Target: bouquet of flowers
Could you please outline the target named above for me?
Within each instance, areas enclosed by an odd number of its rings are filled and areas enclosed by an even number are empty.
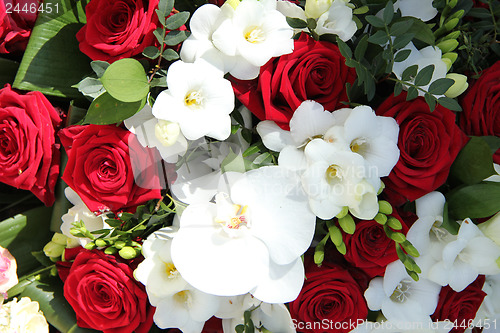
[[[179,332],[303,332],[307,333],[500,332],[500,318],[500,11],[499,0],[105,0],[1,0],[0,5],[0,327],[0,332]]]

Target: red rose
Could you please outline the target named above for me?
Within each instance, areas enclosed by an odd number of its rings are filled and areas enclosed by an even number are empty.
[[[79,42],[80,50],[93,60],[98,60],[112,62],[124,58],[128,58],[141,53],[148,46],[155,44],[155,39],[153,32],[159,25],[158,17],[155,11],[158,6],[159,0],[118,0],[114,1],[104,0],[92,0],[87,4],[86,9],[87,24],[75,35]]]
[[[457,292],[453,290],[448,286],[442,288],[439,297],[438,304],[434,313],[431,318],[436,321],[441,321],[448,320],[454,323],[454,328],[449,332],[458,333],[463,333],[470,325],[472,328],[472,323],[480,306],[485,298],[486,294],[482,289],[485,282],[485,275],[479,275],[477,279],[461,292]]]
[[[35,23],[38,13],[38,9],[40,4],[40,0],[5,0],[0,2],[0,53],[11,53],[17,51],[25,51],[31,31]]]
[[[478,80],[474,83],[465,96],[462,101],[463,112],[459,116],[459,124],[466,134],[477,136],[500,136],[500,61],[498,61],[492,66],[483,72]],[[494,159],[495,163],[500,164],[500,149],[495,152]]]
[[[354,266],[364,271],[371,278],[378,276],[383,276],[387,265],[392,262],[398,259],[394,242],[386,234],[382,225],[373,220],[361,220],[356,222],[356,230],[352,235],[344,233],[344,240],[347,250],[345,259]],[[408,229],[402,221],[398,218],[403,226],[403,233],[406,233]]]
[[[58,176],[60,159],[59,144],[55,144],[55,131],[61,120],[59,114],[41,92],[30,92],[24,95],[18,94],[7,84],[6,87],[0,90],[0,181],[15,187],[33,192],[47,207],[54,203],[54,189]]]
[[[259,78],[249,81],[242,81],[234,79],[233,86],[236,96],[245,106],[261,120],[272,120],[284,129],[289,130],[289,121],[297,108],[304,100],[314,100],[322,105],[326,110],[333,111],[342,106],[341,101],[348,101],[345,89],[346,81],[352,84],[355,79],[355,71],[345,65],[345,59],[341,54],[337,46],[331,43],[322,41],[316,41],[306,34],[302,34],[299,39],[295,41],[293,53],[274,58],[261,67]]]
[[[392,204],[398,206],[404,203],[406,199],[412,201],[436,189],[445,183],[451,166],[461,148],[465,145],[467,138],[455,123],[455,113],[439,105],[432,113],[422,96],[410,101],[406,101],[406,92],[395,97],[391,95],[376,111],[377,115],[395,118],[400,127],[398,145],[400,152],[400,159],[388,177],[383,179],[386,186],[384,192]]]
[[[98,250],[89,251],[84,249],[80,249],[64,282],[64,296],[76,313],[78,326],[99,330],[105,333],[144,333],[148,332],[153,322],[154,308],[149,305],[146,291],[142,285],[133,278],[133,269],[125,263],[120,262],[113,256],[107,255]]]
[[[158,169],[155,163],[158,159],[155,150],[141,146],[134,135],[128,131],[113,125],[89,125],[85,126],[74,126],[66,128],[60,132],[61,141],[65,148],[68,156],[68,161],[62,178],[71,188],[75,190],[90,210],[96,212],[101,212],[109,210],[117,211],[123,208],[133,207],[152,199],[160,198]]]
[[[317,332],[348,332],[355,328],[358,319],[366,319],[368,312],[367,306],[363,296],[364,291],[353,277],[348,270],[338,265],[326,262],[320,267],[317,266],[312,262],[306,266],[306,279],[302,289],[297,299],[289,304],[290,313],[296,325],[297,331],[306,333]]]

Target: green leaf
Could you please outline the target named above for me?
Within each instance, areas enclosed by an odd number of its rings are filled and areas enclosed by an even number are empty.
[[[244,151],[242,155],[243,157],[247,157],[252,155],[261,151],[264,147],[262,143],[258,144],[255,144],[249,147]]]
[[[317,25],[317,23],[316,19],[312,18],[307,18],[307,27],[312,30],[316,29]]]
[[[411,50],[404,49],[406,50],[401,50],[396,53],[395,58],[394,57],[395,62],[401,62],[407,59],[411,52]]]
[[[415,87],[411,86],[408,89],[407,94],[406,101],[412,100],[418,97],[418,91]]]
[[[431,81],[435,66],[432,64],[427,66],[420,70],[415,78],[414,84],[418,86],[423,86],[428,85],[430,81]]]
[[[0,58],[0,69],[1,67],[0,76],[0,88],[4,88],[2,87],[7,83],[12,84],[16,75],[19,65],[19,63],[15,61],[7,59]]]
[[[103,86],[102,82],[98,79],[90,77],[86,77],[77,85],[78,89],[83,95],[91,97],[95,99],[96,98],[100,95],[105,92],[104,86]]]
[[[464,187],[463,187],[451,193],[447,199],[449,206],[449,212],[455,219],[476,218],[485,218],[497,213],[499,209],[500,195],[500,183],[496,182],[484,182]]]
[[[450,174],[464,183],[468,185],[476,184],[496,173],[493,167],[493,161],[491,149],[487,142],[483,138],[473,136],[461,151],[460,151],[451,168]]]
[[[149,91],[149,86],[148,79],[143,67],[139,61],[131,58],[127,58],[116,61],[107,68],[101,80],[107,92],[114,98],[123,102],[136,102],[145,98]]]
[[[397,96],[402,92],[403,88],[402,84],[399,82],[398,81],[395,85],[394,90],[394,96]]]
[[[162,28],[158,28],[153,31],[153,34],[156,38],[158,42],[158,43],[163,44],[164,42],[164,32]]]
[[[160,51],[157,47],[153,46],[147,46],[142,53],[144,56],[150,59],[155,59],[160,55]]]
[[[363,58],[366,52],[368,45],[368,35],[364,35],[359,41],[355,49],[354,54],[355,58],[359,61]]]
[[[392,1],[393,0],[389,0],[383,12],[383,21],[388,25],[391,23],[394,16],[394,7]]]
[[[307,28],[307,22],[299,18],[290,17],[286,17],[286,20],[289,26],[295,29],[302,29]]]
[[[24,90],[36,90],[48,95],[70,98],[82,98],[80,92],[72,86],[76,84],[91,71],[89,65],[90,59],[79,50],[78,42],[75,37],[76,34],[86,22],[84,6],[88,1],[46,0],[43,5],[60,9],[56,10],[40,12],[34,28],[32,32],[18,72],[14,81],[13,87]]]
[[[62,282],[54,277],[48,284],[40,281],[34,281],[25,288],[20,297],[29,297],[30,299],[38,302],[41,310],[49,323],[61,332],[82,333],[88,332],[89,333],[98,331],[78,327],[76,323],[76,314],[64,297]]]
[[[432,82],[428,89],[429,93],[433,94],[434,95],[442,95],[453,85],[455,81],[452,79],[445,78],[441,78]]]
[[[110,65],[108,62],[102,61],[98,61],[92,61],[90,64],[91,67],[98,77],[99,79],[104,74],[106,70]]]
[[[408,31],[409,33],[413,33],[415,36],[414,38],[419,40],[423,42],[428,45],[434,45],[435,43],[435,37],[433,32],[429,25],[418,19],[411,17],[406,17],[403,19],[407,21],[409,20],[413,21]]]
[[[179,59],[179,55],[175,50],[167,48],[168,49],[165,49],[162,55],[163,58],[168,61],[171,61]]]
[[[405,33],[409,30],[413,23],[413,21],[409,20],[403,20],[405,21],[396,22],[391,25],[390,31],[390,35],[393,36],[399,36]]]
[[[491,150],[492,154],[494,154],[499,148],[500,150],[500,137],[494,136],[482,136],[481,138],[488,144]]]
[[[408,44],[414,38],[414,34],[412,33],[406,33],[399,36],[398,36],[394,39],[393,46],[395,49],[399,49],[403,48],[408,45]]]
[[[158,5],[158,9],[162,14],[164,18],[168,16],[172,11],[174,7],[174,0],[160,0]]]
[[[405,81],[411,81],[413,77],[415,77],[417,73],[418,69],[418,65],[413,65],[408,67],[403,71],[402,76],[402,80]]]
[[[156,9],[155,12],[156,13],[159,20],[162,25],[165,26],[165,20],[166,18],[163,12],[162,12],[158,9]]]
[[[272,160],[272,155],[268,152],[266,152],[255,158],[256,159],[252,162],[257,165],[262,165],[268,163],[270,163]]]
[[[458,102],[455,99],[447,97],[441,97],[438,99],[438,103],[444,107],[450,109],[448,110],[457,111],[462,111],[462,109]]]
[[[184,11],[175,14],[171,16],[166,19],[165,24],[166,29],[171,30],[179,29],[180,27],[186,23],[189,18],[190,14],[189,12]]]
[[[102,125],[119,123],[135,114],[137,112],[145,105],[146,99],[145,97],[142,101],[131,102],[129,103],[120,101],[114,98],[108,93],[104,93],[95,99],[92,103],[88,111],[84,121],[85,124],[95,124]]]
[[[349,46],[338,37],[336,37],[337,43],[337,44],[342,55],[347,59],[352,59],[353,53],[352,55],[352,51]]]
[[[369,15],[365,18],[368,23],[377,28],[381,28],[385,27],[385,25],[384,21],[380,18],[376,16],[372,15]]]
[[[437,101],[435,97],[431,94],[427,93],[425,93],[424,97],[426,102],[428,105],[431,112],[435,109]]]
[[[17,272],[18,276],[25,275],[40,266],[39,262],[35,258],[31,253],[42,249],[51,239],[53,234],[50,230],[50,226],[51,208],[43,207],[32,209],[8,219],[0,222],[0,246],[8,249],[16,259],[18,267]]]
[[[368,38],[368,42],[375,44],[381,45],[385,45],[389,40],[389,38],[385,31],[380,30],[376,32]]]
[[[226,158],[221,162],[221,170],[223,173],[232,171],[233,172],[238,172],[243,173],[246,171],[245,166],[244,160],[241,154],[235,154],[230,148],[230,151]]]
[[[171,31],[166,35],[165,40],[165,44],[171,46],[173,46],[181,43],[188,38],[190,33],[187,31],[173,30],[175,31]]]

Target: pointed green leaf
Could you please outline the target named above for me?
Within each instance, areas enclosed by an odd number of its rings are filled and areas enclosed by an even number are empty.
[[[424,97],[426,102],[428,105],[431,112],[435,109],[437,101],[435,97],[431,94],[427,93],[425,93]]]
[[[498,212],[500,199],[500,183],[494,182],[484,182],[472,185],[461,188],[453,192],[447,199],[449,206],[449,212],[452,217],[456,219],[475,218],[485,218],[493,215]]]
[[[391,25],[390,32],[391,36],[399,36],[405,33],[411,28],[413,21],[409,20],[403,20],[405,21],[396,22]]]
[[[418,90],[414,87],[412,86],[408,88],[407,95],[406,99],[407,101],[412,100],[418,97]]]
[[[142,53],[144,56],[150,59],[155,59],[160,55],[160,51],[157,47],[153,46],[147,46]]]
[[[179,55],[175,50],[166,48],[162,55],[162,56],[165,60],[170,61],[176,60],[179,59]]]
[[[86,22],[85,14],[83,6],[88,2],[86,1],[48,0],[43,4],[53,8],[57,6],[58,10],[40,12],[18,71],[13,86],[18,89],[29,90],[36,90],[48,95],[72,98],[82,98],[80,92],[73,86],[92,71],[89,65],[90,59],[79,50],[78,42],[75,37],[76,34]]]
[[[464,183],[470,185],[478,183],[492,175],[496,174],[496,173],[493,167],[493,159],[490,147],[486,141],[482,138],[473,136],[465,146],[459,153],[452,166],[450,173],[453,177],[455,177]]]
[[[431,81],[435,66],[432,64],[427,66],[420,70],[415,78],[414,84],[418,86],[423,86],[428,85],[430,81]]]
[[[450,109],[448,110],[457,111],[462,111],[462,109],[460,105],[455,99],[447,97],[442,97],[438,99],[438,103],[444,107]]]
[[[383,12],[383,21],[388,25],[391,23],[394,16],[394,6],[392,0],[389,0]]]
[[[289,26],[295,29],[302,29],[307,28],[307,22],[299,18],[290,17],[286,17],[286,20]]]
[[[408,67],[403,71],[402,76],[402,80],[405,81],[410,81],[416,76],[418,69],[418,65],[413,65]]]
[[[389,40],[389,38],[385,31],[380,30],[376,32],[368,38],[368,42],[375,44],[382,45],[386,44]]]
[[[189,18],[190,14],[189,12],[184,11],[175,14],[171,16],[166,19],[165,24],[166,29],[171,30],[179,29],[180,27],[186,23]]]
[[[110,64],[108,62],[102,61],[92,61],[90,64],[92,69],[96,74],[98,77],[99,79],[103,75]]]
[[[434,95],[442,95],[453,85],[455,81],[452,79],[445,78],[441,78],[432,82],[428,89],[429,93],[433,94]]]
[[[384,21],[380,18],[376,16],[372,15],[369,15],[365,18],[368,23],[377,28],[383,28],[385,25]]]
[[[342,55],[347,59],[352,59],[353,54],[349,46],[343,41],[338,37],[336,37],[337,43],[337,44]]]
[[[411,52],[411,50],[410,50],[404,49],[406,50],[401,50],[396,53],[394,61],[397,62],[401,62],[407,59]]]
[[[401,49],[407,46],[414,37],[414,34],[412,33],[406,33],[399,36],[398,36],[394,39],[393,46],[396,49]]]
[[[190,33],[191,32],[186,31],[174,30],[175,31],[171,31],[166,35],[165,40],[165,44],[171,46],[173,46],[181,43],[189,37]]]

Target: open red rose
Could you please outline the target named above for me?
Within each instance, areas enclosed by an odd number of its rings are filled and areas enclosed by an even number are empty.
[[[306,279],[302,289],[297,299],[289,304],[290,313],[298,332],[310,333],[329,332],[348,332],[354,329],[358,320],[365,320],[368,313],[367,306],[363,296],[363,290],[347,269],[333,263],[325,262],[320,268],[311,261],[306,266]]]
[[[468,139],[455,123],[455,113],[439,105],[432,113],[424,99],[420,97],[406,102],[406,93],[402,93],[396,97],[392,95],[380,105],[376,112],[379,116],[386,116],[395,118],[400,127],[398,146],[400,150],[400,159],[388,177],[383,179],[386,186],[384,193],[392,204],[398,206],[404,203],[406,199],[412,201],[436,189],[445,183],[449,173],[450,168],[458,153],[463,147]]]
[[[156,162],[158,158],[155,150],[141,146],[134,135],[128,131],[113,125],[89,125],[85,126],[74,126],[66,128],[60,132],[61,141],[65,148],[68,156],[68,161],[62,178],[80,197],[91,211],[100,212],[111,210],[115,212],[124,208],[134,207],[149,200],[161,198],[158,170]]]
[[[387,265],[392,262],[398,259],[394,242],[386,234],[382,225],[373,220],[361,220],[356,222],[356,229],[353,235],[344,233],[343,238],[346,245],[347,251],[345,255],[345,259],[354,266],[364,271],[371,278],[378,276],[383,276]],[[403,227],[403,233],[407,233],[408,229],[405,224],[398,216],[393,216],[399,219]]]
[[[237,98],[254,114],[261,120],[273,120],[282,128],[288,130],[291,117],[300,104],[306,100],[313,100],[323,105],[326,110],[332,111],[343,106],[342,101],[347,101],[345,86],[347,82],[352,83],[355,79],[355,71],[345,65],[345,59],[335,44],[323,41],[316,41],[306,34],[302,34],[299,39],[295,41],[293,53],[274,58],[261,67],[259,78],[249,81],[233,80],[233,87]]]
[[[498,61],[492,66],[483,72],[478,80],[474,83],[465,96],[462,101],[463,112],[459,116],[459,124],[466,134],[477,136],[500,136],[500,61]],[[495,152],[494,159],[495,163],[500,164],[500,149]]]
[[[98,250],[91,251],[80,248],[64,282],[64,296],[76,313],[78,327],[100,330],[105,333],[147,333],[151,327],[153,322],[154,308],[149,305],[146,291],[142,285],[133,278],[133,268],[127,264],[119,261],[113,256],[107,255]]]
[[[0,182],[22,189],[31,191],[48,207],[54,203],[54,189],[59,172],[60,157],[59,146],[55,141],[55,131],[61,120],[59,114],[41,92],[34,91],[23,95],[12,90],[8,84],[6,87],[0,90]]]
[[[0,2],[0,53],[11,53],[17,51],[25,51],[31,31],[35,23],[38,13],[38,9],[40,4],[40,0],[4,0]]]
[[[482,289],[485,282],[485,275],[479,275],[477,279],[461,292],[456,292],[448,286],[443,287],[440,292],[438,304],[434,313],[431,318],[436,321],[440,321],[449,320],[454,324],[454,328],[449,332],[456,333],[463,333],[467,327],[471,327],[476,314],[484,299],[486,294]]]
[[[79,42],[80,50],[93,60],[98,60],[112,62],[124,58],[128,58],[141,53],[148,46],[155,44],[155,39],[153,32],[159,25],[158,17],[155,12],[158,6],[159,0],[118,0],[114,1],[104,0],[92,0],[87,4],[86,9],[87,24],[75,35]]]

